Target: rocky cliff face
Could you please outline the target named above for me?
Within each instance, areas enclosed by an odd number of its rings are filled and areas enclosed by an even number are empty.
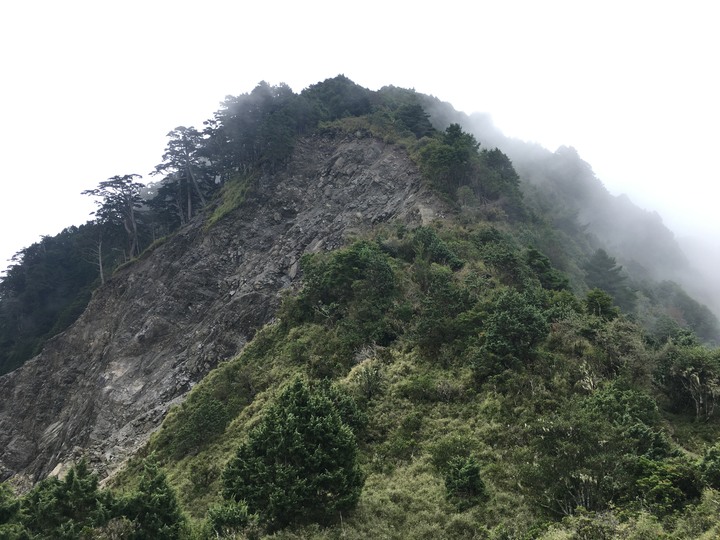
[[[315,137],[300,141],[286,172],[262,179],[259,188],[243,206],[206,231],[200,218],[148,255],[118,273],[96,292],[86,311],[72,327],[48,343],[42,353],[22,367],[0,379],[0,480],[14,476],[32,483],[85,454],[101,472],[109,472],[146,441],[172,404],[179,402],[192,386],[220,361],[238,353],[257,328],[270,321],[278,304],[280,291],[291,286],[298,278],[298,261],[303,253],[339,247],[346,237],[395,219],[413,225],[434,218],[443,208],[422,186],[418,171],[403,150],[366,137]]]

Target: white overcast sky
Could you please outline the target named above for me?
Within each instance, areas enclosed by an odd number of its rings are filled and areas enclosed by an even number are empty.
[[[613,194],[626,193],[641,206],[658,211],[678,236],[700,232],[716,239],[720,236],[719,175],[715,162],[720,146],[720,30],[720,7],[714,1],[478,1],[410,2],[389,0],[356,2],[284,1],[137,1],[25,0],[0,3],[0,155],[2,187],[0,202],[0,266],[18,250],[69,225],[85,223],[94,205],[79,193],[116,174],[138,173],[146,176],[161,159],[167,132],[179,125],[201,126],[225,97],[251,91],[258,82],[287,83],[296,91],[341,73],[371,90],[390,84],[432,94],[466,112],[488,112],[502,132],[555,149],[561,144],[575,147]]]

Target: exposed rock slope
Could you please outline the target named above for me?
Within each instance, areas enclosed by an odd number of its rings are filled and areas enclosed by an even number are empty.
[[[95,294],[85,313],[69,330],[49,342],[41,354],[16,371],[0,378],[0,479],[17,476],[34,482],[81,455],[87,455],[101,470],[110,471],[144,442],[173,403],[181,400],[194,383],[220,361],[236,354],[259,326],[270,320],[278,303],[280,290],[292,285],[297,276],[299,259],[304,252],[339,247],[346,235],[366,230],[378,223],[397,219],[409,223],[431,220],[441,205],[423,189],[418,171],[403,150],[366,137],[315,137],[300,141],[287,171],[263,179],[250,201],[207,231],[199,219],[148,255],[118,273]]]

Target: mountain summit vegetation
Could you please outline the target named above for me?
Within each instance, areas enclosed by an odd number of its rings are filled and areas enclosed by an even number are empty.
[[[345,245],[332,249],[308,249],[296,264],[300,279],[288,285],[272,321],[259,330],[238,355],[221,362],[176,405],[141,449],[101,485],[87,460],[79,459],[62,478],[50,476],[22,491],[0,483],[0,538],[329,538],[567,539],[716,538],[720,533],[720,425],[714,409],[720,394],[720,329],[713,313],[652,265],[685,268],[667,230],[654,222],[660,238],[670,239],[663,249],[631,259],[627,247],[642,242],[631,228],[619,239],[603,214],[613,203],[585,163],[569,148],[552,154],[502,138],[497,132],[431,97],[391,86],[372,92],[339,75],[296,93],[284,85],[259,84],[251,93],[227,98],[202,130],[180,126],[169,133],[168,147],[154,173],[161,180],[145,186],[135,173],[114,176],[83,192],[99,199],[95,220],[22,250],[0,283],[0,373],[17,370],[78,317],[94,293],[165,243],[172,244],[191,225],[208,231],[227,220],[242,220],[265,184],[287,169],[299,147],[329,140],[373,140],[408,156],[443,209],[442,217],[412,224],[389,220],[346,236]],[[332,192],[317,193],[319,206]]]

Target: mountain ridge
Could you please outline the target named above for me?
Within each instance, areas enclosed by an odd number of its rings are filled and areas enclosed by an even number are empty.
[[[390,87],[373,93],[340,76],[311,87],[301,95],[262,83],[250,94],[228,99],[207,132],[177,127],[161,168],[171,171],[153,190],[157,198],[140,201],[128,175],[108,180],[133,198],[128,214],[110,198],[100,206],[122,245],[150,244],[132,236],[132,212],[146,205],[146,234],[160,225],[174,231],[122,265],[96,289],[85,311],[66,330],[47,341],[40,354],[0,379],[0,477],[30,492],[16,501],[0,484],[0,537],[11,526],[44,537],[76,535],[158,537],[156,526],[184,539],[271,535],[276,538],[564,538],[590,531],[598,537],[685,538],[683,528],[718,532],[717,519],[698,525],[698,512],[711,511],[720,483],[715,403],[720,397],[720,351],[699,344],[718,335],[717,320],[673,281],[653,281],[650,269],[683,264],[657,216],[644,214],[624,198],[613,198],[570,147],[552,153],[534,148],[519,175],[509,157],[451,121],[464,116],[427,96]],[[626,229],[614,247],[650,245],[645,265],[638,256],[626,262],[603,241],[618,224]],[[659,232],[657,242],[642,241],[645,221]],[[79,489],[94,511],[76,513]],[[22,267],[12,275],[18,290],[28,283]],[[421,103],[434,102],[436,128]],[[622,221],[611,217],[616,206],[630,208]],[[327,496],[343,502],[317,511]],[[163,493],[161,508],[154,504],[153,486]]]
[[[0,389],[7,398],[0,401],[3,452],[0,461],[3,479],[15,474],[26,474],[34,482],[83,454],[90,454],[93,465],[101,469],[121,461],[139,447],[172,404],[212,367],[238,353],[257,328],[271,319],[278,300],[277,293],[294,282],[301,253],[340,247],[343,238],[393,218],[419,223],[429,220],[441,206],[421,185],[420,174],[410,160],[375,139],[344,135],[339,142],[332,137],[314,137],[311,142],[302,142],[287,172],[270,182],[261,182],[250,206],[243,206],[234,213],[246,213],[239,221],[229,216],[206,231],[202,216],[132,265],[118,271],[105,286],[96,291],[85,313],[68,331],[52,339],[37,358],[0,379]],[[324,204],[317,205],[316,192],[324,193]],[[213,314],[209,321],[205,309]]]

